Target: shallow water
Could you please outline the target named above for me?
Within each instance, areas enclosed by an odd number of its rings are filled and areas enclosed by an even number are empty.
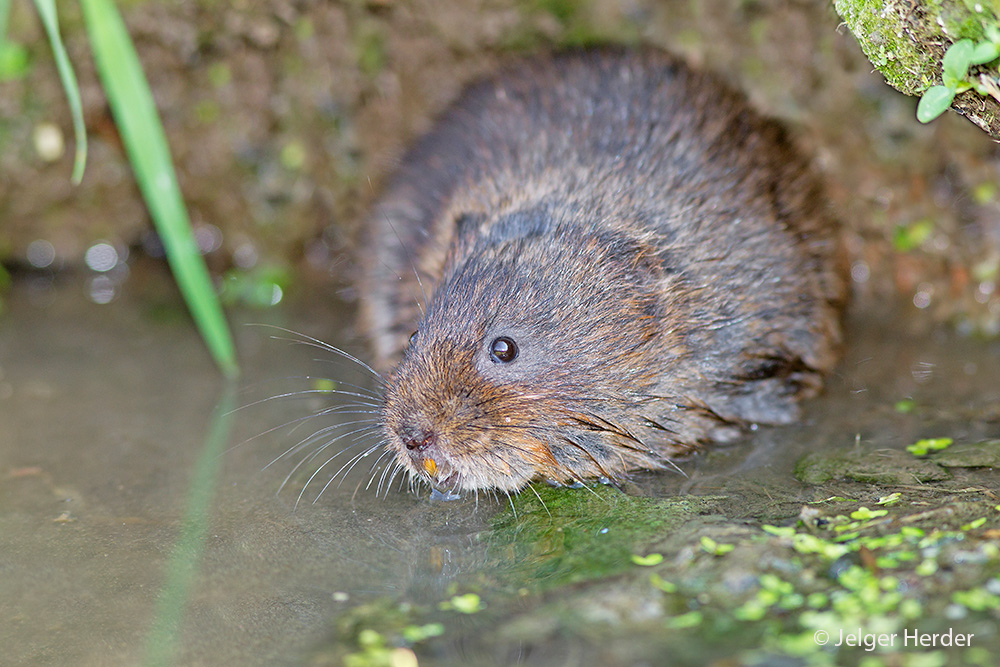
[[[288,342],[289,335],[247,322],[285,327],[365,354],[362,347],[342,338],[351,318],[326,294],[304,297],[276,311],[240,313],[234,316],[244,373],[234,404],[245,406],[215,424],[226,436],[220,444],[206,445],[224,385],[173,294],[134,281],[122,297],[108,305],[93,305],[75,280],[18,279],[0,318],[0,638],[4,664],[300,664],[340,640],[337,620],[380,598],[433,606],[469,584],[503,571],[507,588],[537,591],[544,550],[525,568],[516,537],[500,536],[494,519],[511,505],[486,496],[441,503],[398,487],[377,495],[366,458],[341,481],[318,493],[341,464],[328,465],[298,496],[319,458],[285,479],[306,453],[278,457],[313,432],[357,415],[326,415],[298,424],[292,423],[331,404],[328,396],[304,394],[258,402],[270,396],[309,390],[313,376],[375,386],[327,352]],[[640,495],[721,495],[721,511],[733,518],[795,512],[814,491],[791,478],[793,464],[804,453],[817,448],[850,447],[858,440],[897,450],[919,438],[946,435],[960,441],[1000,437],[1000,344],[960,339],[939,329],[921,332],[914,317],[860,319],[851,325],[848,356],[824,397],[811,402],[801,426],[755,430],[744,442],[679,463],[685,474],[639,474],[626,491]],[[443,643],[424,662],[451,664],[475,655],[499,663],[523,661],[516,638],[478,645],[475,629],[490,618],[463,618],[462,646]],[[560,647],[535,646],[531,664],[595,664],[608,656],[563,654]],[[921,409],[906,415],[893,406],[908,397]]]

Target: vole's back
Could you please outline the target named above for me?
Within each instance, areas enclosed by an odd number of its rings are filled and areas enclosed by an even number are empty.
[[[835,360],[839,339],[838,316],[845,294],[835,227],[824,212],[822,196],[807,165],[788,144],[780,127],[754,113],[738,93],[658,52],[601,51],[563,55],[520,64],[470,88],[410,154],[371,219],[373,230],[361,287],[363,315],[376,345],[376,364],[386,370],[399,360],[420,318],[420,304],[443,288],[454,302],[462,293],[446,286],[468,279],[470,262],[490,263],[515,243],[522,270],[539,253],[542,267],[546,245],[584,237],[600,239],[602,262],[623,262],[659,303],[646,308],[665,337],[659,391],[697,417],[668,429],[676,442],[707,438],[712,420],[783,422],[795,416],[797,398],[814,392]],[[545,290],[559,275],[539,269],[531,293],[541,296],[535,307],[559,311],[563,289]],[[425,324],[437,312],[439,320],[493,312],[481,302],[475,308],[431,307]],[[593,321],[608,337],[622,331],[621,323]],[[568,307],[551,326],[581,314]],[[491,292],[466,291],[471,299],[489,301]],[[572,261],[553,251],[552,261]],[[603,267],[594,263],[595,285]]]

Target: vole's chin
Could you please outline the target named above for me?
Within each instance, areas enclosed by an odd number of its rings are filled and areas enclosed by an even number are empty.
[[[445,453],[438,452],[433,458],[403,455],[406,467],[412,476],[425,482],[439,491],[447,494],[484,491],[506,493],[517,492],[527,485],[536,475],[534,470],[527,470],[499,475],[495,470],[491,473],[484,462],[465,457],[460,460]]]

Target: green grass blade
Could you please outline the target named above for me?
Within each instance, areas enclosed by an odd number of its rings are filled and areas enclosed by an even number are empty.
[[[165,135],[137,55],[123,21],[112,0],[82,0],[86,25],[100,76],[139,185],[162,240],[175,277],[195,320],[217,364],[228,377],[235,377],[238,373],[232,339],[209,275],[196,243],[177,181]]]
[[[82,112],[82,105],[76,77],[60,35],[55,0],[35,0],[35,4],[50,42],[59,75],[68,100],[74,129],[76,149],[72,179],[75,184],[79,184],[82,180],[87,154],[86,132]]]

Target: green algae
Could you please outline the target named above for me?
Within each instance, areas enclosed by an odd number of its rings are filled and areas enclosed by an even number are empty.
[[[633,567],[636,553],[665,534],[669,534],[698,514],[707,512],[720,498],[714,497],[645,498],[629,496],[611,487],[601,486],[586,489],[550,488],[535,486],[536,495],[522,494],[515,508],[496,517],[489,540],[491,552],[511,554],[511,563],[517,565],[509,573],[515,581],[532,581],[539,590],[615,575]]]
[[[635,498],[611,488],[553,489],[535,486],[498,514],[480,537],[488,546],[487,564],[453,580],[435,604],[385,599],[350,610],[338,623],[339,648],[311,664],[389,664],[404,653],[424,664],[462,664],[446,650],[470,641],[497,649],[559,646],[641,662],[669,652],[673,664],[700,664],[726,658],[733,665],[767,664],[792,659],[811,664],[917,664],[931,653],[902,639],[916,632],[946,642],[949,632],[979,637],[974,645],[933,646],[936,664],[977,663],[984,649],[996,645],[996,620],[1000,615],[1000,548],[994,541],[1000,526],[1000,513],[989,490],[969,488],[942,495],[901,490],[874,499],[833,497],[807,505],[784,525],[746,525],[718,514],[735,499],[718,497]]]

